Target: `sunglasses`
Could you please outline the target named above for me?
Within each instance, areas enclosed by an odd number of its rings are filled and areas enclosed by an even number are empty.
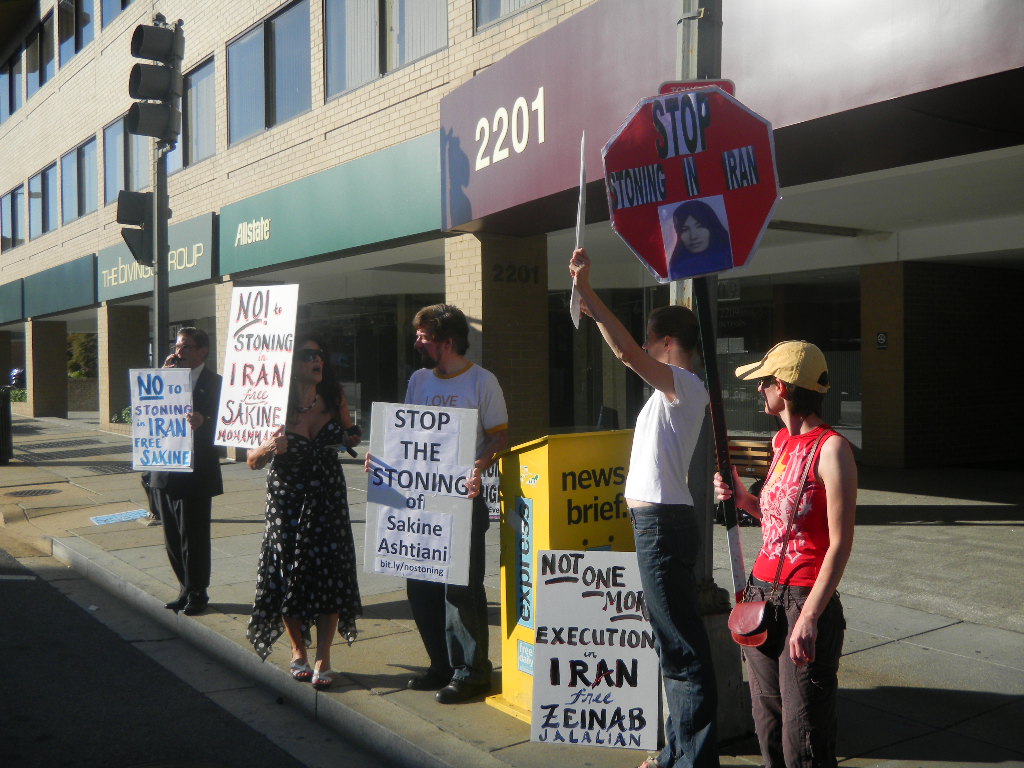
[[[298,362],[305,363],[310,362],[318,358],[321,360],[326,360],[326,355],[322,349],[301,349],[296,354],[296,358]]]
[[[772,386],[776,385],[776,379],[773,375],[759,378],[758,381],[758,389],[767,389]]]

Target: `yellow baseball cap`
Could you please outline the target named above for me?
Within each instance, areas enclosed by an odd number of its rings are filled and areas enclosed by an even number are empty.
[[[736,377],[745,380],[774,376],[787,383],[823,394],[829,390],[827,361],[818,346],[805,341],[785,341],[777,344],[758,362],[740,366],[735,371]]]

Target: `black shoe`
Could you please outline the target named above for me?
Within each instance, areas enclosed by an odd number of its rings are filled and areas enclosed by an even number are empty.
[[[459,703],[480,696],[489,692],[491,688],[490,681],[483,681],[474,683],[460,678],[453,678],[448,684],[437,692],[435,697],[438,702],[444,704]]]
[[[204,593],[191,593],[183,609],[183,613],[187,616],[194,616],[204,611],[207,607],[209,603],[209,597]]]
[[[188,601],[188,594],[183,594],[176,600],[166,603],[164,607],[167,609],[177,612],[184,608]]]
[[[424,673],[420,674],[413,677],[408,680],[406,685],[407,689],[421,691],[435,691],[446,686],[451,679],[450,673],[444,674],[429,669]]]

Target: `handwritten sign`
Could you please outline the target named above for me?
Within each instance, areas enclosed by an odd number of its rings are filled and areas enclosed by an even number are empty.
[[[218,445],[252,448],[257,447],[285,422],[291,373],[298,294],[298,285],[280,285],[267,287],[236,287],[232,293],[221,397],[214,442]]]
[[[652,630],[645,616],[643,593],[635,554],[605,551],[539,551],[536,582],[537,609],[531,741],[638,749],[656,749],[659,720],[659,667]]]
[[[367,539],[364,549],[365,571],[430,581],[466,585],[468,580],[472,503],[467,497],[467,479],[471,472],[474,458],[478,415],[476,410],[374,402],[372,408],[370,453],[372,457],[367,494]]]
[[[500,489],[500,462],[496,460],[488,468],[481,473],[481,494],[488,507],[488,517],[491,522],[498,522],[501,518]]]
[[[192,412],[192,389],[189,369],[133,369],[129,370],[132,408],[132,442],[133,470],[156,470],[168,472],[191,472],[193,461],[193,434],[186,417]]]

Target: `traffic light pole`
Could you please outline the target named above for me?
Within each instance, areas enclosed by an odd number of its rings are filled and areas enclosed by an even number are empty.
[[[168,245],[168,224],[169,202],[167,188],[167,154],[169,147],[165,142],[153,140],[152,145],[152,176],[154,193],[152,197],[153,210],[152,217],[154,228],[152,243],[154,330],[152,360],[152,367],[161,367],[169,351],[169,341],[168,336],[169,316]]]

